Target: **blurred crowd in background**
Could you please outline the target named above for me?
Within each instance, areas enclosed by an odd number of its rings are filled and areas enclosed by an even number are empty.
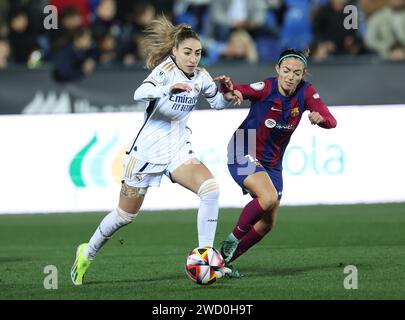
[[[76,80],[92,73],[97,66],[134,65],[142,62],[144,58],[139,42],[143,35],[142,30],[155,18],[164,14],[175,24],[182,23],[190,24],[200,35],[204,50],[201,64],[206,65],[224,61],[243,61],[249,63],[269,62],[276,60],[282,49],[291,47],[299,49],[310,48],[312,61],[325,61],[345,56],[371,56],[393,61],[405,61],[405,0],[179,0],[0,0],[0,69],[13,64],[27,65],[31,69],[48,62],[52,66],[55,79],[61,81]],[[58,29],[44,29],[44,8],[48,5],[56,6],[58,14]],[[351,11],[343,11],[347,5],[356,6],[358,19],[350,23],[357,28],[344,28]]]

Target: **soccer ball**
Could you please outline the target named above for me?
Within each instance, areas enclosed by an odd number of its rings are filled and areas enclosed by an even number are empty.
[[[194,249],[189,253],[187,257],[185,266],[185,270],[189,278],[196,283],[200,285],[209,285],[213,283],[224,275],[219,270],[225,266],[225,262],[222,256],[218,250],[212,247],[199,247]]]

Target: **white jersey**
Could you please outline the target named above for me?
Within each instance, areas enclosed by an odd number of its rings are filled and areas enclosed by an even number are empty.
[[[148,104],[145,115],[144,123],[127,154],[132,153],[137,159],[156,164],[166,164],[170,163],[179,151],[189,140],[191,131],[186,125],[191,112],[194,108],[201,93],[206,99],[212,108],[217,109],[222,109],[233,104],[224,100],[223,94],[219,92],[217,85],[207,71],[203,68],[197,68],[193,76],[189,77],[180,69],[176,65],[174,58],[170,56],[156,67],[144,81],[142,85],[134,92],[134,101],[146,101]],[[170,93],[170,87],[177,83],[182,83],[186,84],[192,88],[192,92],[182,92],[178,94],[174,94]]]

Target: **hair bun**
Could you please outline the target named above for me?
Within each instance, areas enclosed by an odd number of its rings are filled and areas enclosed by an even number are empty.
[[[307,48],[303,50],[302,53],[307,59],[309,58],[310,54],[310,50],[311,49]]]

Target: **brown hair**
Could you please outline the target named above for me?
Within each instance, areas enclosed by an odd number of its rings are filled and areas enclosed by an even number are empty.
[[[145,35],[141,41],[141,45],[146,57],[146,69],[152,69],[158,65],[164,58],[170,54],[173,47],[177,47],[186,39],[192,38],[200,41],[197,33],[192,30],[191,26],[183,23],[175,26],[164,16],[160,18],[152,21],[143,31]]]
[[[306,69],[307,65],[307,60],[309,57],[310,53],[310,49],[308,48],[301,51],[296,49],[291,48],[283,51],[280,55],[278,61],[277,65],[281,65],[281,63],[284,59],[284,58],[292,56],[297,58],[301,60],[304,64]]]

